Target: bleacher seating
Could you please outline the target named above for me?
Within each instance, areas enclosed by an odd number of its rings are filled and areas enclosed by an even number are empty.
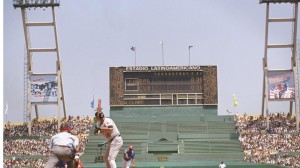
[[[122,152],[124,148],[130,145],[134,145],[134,150],[137,154],[137,167],[150,168],[164,167],[173,168],[183,168],[200,167],[202,168],[217,167],[221,161],[225,161],[228,167],[240,168],[245,167],[258,168],[280,167],[272,165],[248,163],[243,161],[244,154],[241,149],[241,145],[238,138],[233,121],[233,116],[217,116],[214,108],[205,109],[201,107],[177,107],[173,109],[168,107],[165,109],[162,107],[154,107],[152,108],[144,108],[140,109],[134,108],[117,108],[117,110],[112,109],[111,116],[120,130],[124,143],[122,148],[117,157],[117,165],[121,168],[122,160]],[[105,144],[106,142],[102,136],[97,136],[93,135],[93,125],[88,136],[88,143],[86,144],[84,152],[81,158],[86,168],[104,168],[103,157],[106,148]],[[50,138],[49,136],[37,137],[6,137],[6,139],[37,138]],[[16,158],[33,158],[37,159],[47,157],[45,156],[21,156],[17,155]],[[6,155],[3,159],[11,159],[13,156]]]
[[[136,165],[139,167],[159,167],[161,166],[182,168],[189,167],[216,167],[221,161],[225,161],[231,167],[243,167],[247,166],[256,167],[268,167],[268,165],[258,164],[254,165],[250,163],[243,162],[243,154],[233,120],[233,116],[217,116],[215,108],[203,109],[200,107],[180,107],[172,108],[168,107],[138,108],[124,108],[111,109],[111,116],[116,123],[121,133],[124,142],[123,147],[117,158],[117,165],[120,166],[122,162],[122,150],[126,147],[132,144],[137,155],[137,161]],[[82,157],[84,163],[90,167],[105,167],[105,164],[97,162],[97,152],[99,152],[97,145],[105,143],[105,140],[100,136],[95,136],[90,134],[89,142],[86,148],[85,153]]]

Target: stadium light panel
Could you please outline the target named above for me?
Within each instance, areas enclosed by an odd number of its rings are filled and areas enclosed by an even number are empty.
[[[300,2],[300,0],[260,0],[260,3],[296,3]]]
[[[60,0],[13,0],[13,5],[16,9],[17,7],[24,8],[30,8],[34,7],[33,8],[39,7],[43,8],[41,7],[51,7],[60,6]]]

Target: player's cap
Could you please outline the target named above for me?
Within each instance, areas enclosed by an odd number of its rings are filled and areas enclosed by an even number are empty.
[[[133,146],[131,144],[128,148],[129,150],[133,150]]]

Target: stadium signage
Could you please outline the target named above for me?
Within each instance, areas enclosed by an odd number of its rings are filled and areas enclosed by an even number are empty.
[[[126,67],[126,71],[182,71],[197,70],[201,70],[201,66],[132,66],[130,67]]]

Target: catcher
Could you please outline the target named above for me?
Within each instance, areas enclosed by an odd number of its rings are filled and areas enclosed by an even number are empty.
[[[122,168],[129,168],[130,166],[130,164],[132,168],[135,168],[135,152],[133,151],[133,147],[131,144],[129,147],[124,150],[124,152],[123,163]]]
[[[82,161],[79,159],[79,154],[75,154],[74,162],[75,168],[84,168]]]

